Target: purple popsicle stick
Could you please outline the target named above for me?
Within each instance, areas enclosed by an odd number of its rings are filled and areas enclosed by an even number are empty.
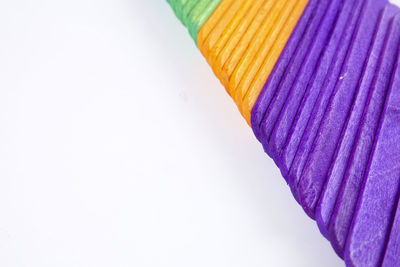
[[[330,67],[327,75],[311,113],[311,116],[307,122],[307,126],[304,131],[298,148],[295,152],[295,156],[290,167],[287,177],[287,181],[296,200],[299,200],[297,186],[299,180],[315,137],[321,121],[325,112],[329,99],[336,84],[349,47],[352,39],[353,34],[363,6],[364,0],[357,0],[352,10],[351,15],[341,39],[333,61]]]
[[[315,218],[315,207],[326,180],[326,176],[330,166],[343,126],[348,115],[353,101],[355,92],[368,54],[380,13],[386,2],[373,0],[374,1],[366,1],[356,33],[353,37],[352,45],[346,57],[346,61],[341,71],[341,75],[330,100],[311,150],[309,155],[298,185],[300,203],[305,211],[311,218]]]
[[[344,1],[342,9],[338,18],[333,32],[331,33],[329,42],[325,49],[324,54],[319,61],[316,72],[313,75],[301,103],[293,123],[289,131],[286,142],[283,148],[281,155],[278,160],[279,166],[284,177],[287,177],[289,170],[307,124],[309,118],[310,118],[313,107],[317,99],[319,92],[322,87],[330,66],[335,56],[342,35],[346,26],[349,28],[351,26],[348,22],[350,14],[356,1],[350,0]]]
[[[400,183],[400,69],[400,59],[398,56],[396,65],[380,122],[361,192],[357,205],[352,225],[348,237],[345,250],[345,259],[347,266],[377,266],[381,264],[390,231],[393,221],[397,203]],[[392,249],[393,244],[389,240],[388,249],[389,249],[387,261],[391,261]],[[396,18],[397,27],[399,27],[399,14]],[[389,266],[399,266],[399,261],[395,264]]]
[[[279,115],[279,113],[286,100],[288,94],[293,84],[301,74],[299,73],[310,51],[310,47],[315,40],[316,34],[320,26],[327,24],[324,22],[330,22],[330,27],[336,15],[337,11],[341,5],[341,1],[337,1],[321,0],[317,8],[315,16],[306,31],[287,70],[278,88],[265,113],[260,126],[261,130],[260,136],[265,150],[274,160],[275,158],[270,154],[269,147],[269,138],[274,126],[275,122]],[[324,26],[325,31],[328,26]]]
[[[400,266],[400,214],[399,195],[397,195],[397,206],[395,216],[392,227],[390,232],[389,239],[385,253],[382,266],[385,267]],[[400,117],[397,109],[397,113],[396,124],[400,126]],[[398,108],[400,103],[400,98],[398,96],[396,104]],[[397,90],[399,90],[400,86],[397,84]],[[400,129],[396,129],[399,133]]]
[[[394,15],[398,12],[398,8],[393,5],[388,5],[385,8],[380,19],[378,29],[375,34],[373,45],[369,53],[367,62],[365,66],[363,74],[359,84],[357,94],[341,136],[333,161],[327,176],[326,182],[316,209],[316,220],[321,232],[328,238],[328,226],[336,201],[345,172],[347,164],[351,155],[353,145],[356,141],[357,131],[359,127],[363,112],[366,105],[372,82],[377,69],[379,58],[385,42],[390,22]],[[375,77],[375,87],[382,85],[380,91],[386,91],[387,85],[383,83],[377,83]],[[378,69],[381,73],[376,75],[382,75],[382,62]],[[395,60],[389,60],[388,64],[393,66]],[[386,48],[389,48],[388,42],[386,42]],[[384,81],[388,81],[388,78],[384,78]],[[388,52],[386,56],[393,53]],[[383,103],[384,97],[381,98]],[[378,106],[384,106],[382,104]],[[338,254],[342,255],[342,252]]]
[[[272,132],[269,138],[269,151],[272,158],[276,159],[279,165],[278,159],[290,128],[304,94],[312,76],[317,71],[316,66],[328,42],[340,13],[340,8],[337,6],[326,12],[324,18],[320,24],[317,32],[313,37],[313,41],[310,46],[306,57],[303,62],[295,81],[292,85],[289,91],[285,102],[283,102],[283,106],[274,105],[278,113],[278,120],[269,122],[273,125]],[[342,8],[343,3],[339,4]]]
[[[319,0],[310,0],[307,6],[289,39],[288,43],[286,45],[266,83],[257,100],[252,110],[251,119],[251,124],[254,134],[261,143],[260,134],[260,128],[259,126],[266,110],[276,89],[277,88],[296,49],[311,19],[314,15],[315,9]]]
[[[400,27],[396,24],[390,23],[389,30],[383,24],[382,26],[384,45],[383,51],[380,56],[377,70],[374,77],[360,124],[349,165],[348,170],[354,162],[362,159],[363,166],[356,164],[360,167],[355,176],[348,175],[346,170],[344,179],[339,196],[336,203],[329,227],[330,236],[332,245],[339,255],[343,255],[344,247],[353,216],[354,210],[362,182],[362,178],[365,171],[373,142],[382,112],[394,65],[397,53],[397,49],[400,39]],[[394,13],[398,13],[398,8],[390,5],[386,8],[384,16],[387,24],[387,21],[394,17]],[[358,156],[360,151],[363,151],[364,156],[355,158],[354,156]],[[377,58],[380,53],[376,53]],[[358,151],[356,154],[354,150]]]

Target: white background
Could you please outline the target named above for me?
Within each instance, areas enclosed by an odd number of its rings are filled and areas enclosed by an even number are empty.
[[[306,216],[294,199],[275,165],[266,155],[232,102],[165,1],[144,0],[84,0],[56,1],[0,0],[0,267],[122,266],[202,266],[343,266],[342,262],[319,232],[315,223]]]

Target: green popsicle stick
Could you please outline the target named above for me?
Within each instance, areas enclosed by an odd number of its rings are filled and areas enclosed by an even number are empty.
[[[212,14],[215,10],[222,0],[167,0],[176,15],[181,22],[187,27],[192,38],[197,46],[197,35],[201,28]]]

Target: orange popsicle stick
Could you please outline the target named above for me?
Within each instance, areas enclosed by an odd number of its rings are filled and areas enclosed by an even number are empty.
[[[235,96],[235,91],[250,65],[253,63],[255,57],[262,57],[259,51],[262,47],[266,39],[269,39],[269,33],[275,26],[275,22],[277,21],[282,10],[288,0],[275,0],[275,4],[266,20],[259,31],[251,44],[235,69],[230,79],[228,87],[234,100],[236,101]]]
[[[259,12],[262,4],[263,4],[264,0],[253,0],[251,5],[235,30],[232,34],[222,50],[218,54],[213,66],[214,71],[217,75],[218,78],[222,81],[222,70],[224,65],[233,52],[237,49],[237,46],[240,41],[247,32],[252,25],[255,18]],[[222,83],[226,86],[227,84]]]
[[[260,10],[257,14],[253,21],[244,35],[222,68],[221,75],[221,82],[228,88],[229,80],[232,74],[243,55],[245,53],[256,34],[259,30],[263,22],[265,21],[268,14],[273,6],[274,1],[266,0],[263,4]]]
[[[213,29],[204,41],[201,42],[202,46],[198,45],[201,52],[208,62],[209,56],[209,54],[211,50],[219,39],[225,29],[235,15],[237,11],[240,7],[244,0],[229,0],[232,1],[232,5],[227,9],[225,13],[217,23]],[[205,25],[209,26],[208,25],[208,20]]]
[[[273,46],[277,40],[277,38],[288,18],[292,12],[297,0],[288,0],[287,4],[283,9],[281,13],[276,21],[274,26],[269,33],[268,38],[265,39],[263,44],[255,57],[248,67],[241,80],[235,90],[234,99],[240,110],[241,110],[241,105],[243,98],[252,82],[263,64],[264,61]]]
[[[203,46],[204,41],[206,40],[210,33],[226,12],[227,9],[232,5],[233,1],[234,0],[223,0],[215,10],[200,30],[197,37],[198,47]]]
[[[250,126],[251,112],[258,98],[260,93],[273,69],[283,50],[292,33],[300,18],[309,0],[296,0],[298,1],[294,10],[285,25],[273,47],[265,60],[263,64],[249,88],[243,99],[242,108],[242,114]]]
[[[245,0],[231,21],[225,29],[223,33],[219,39],[211,50],[209,54],[209,63],[215,72],[214,66],[217,59],[218,54],[222,51],[232,35],[233,35],[235,31],[240,24],[242,20],[245,16],[248,11],[248,10],[254,2],[254,0]]]

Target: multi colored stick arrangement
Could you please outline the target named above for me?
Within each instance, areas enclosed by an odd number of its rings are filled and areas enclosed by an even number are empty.
[[[399,203],[400,170],[400,9],[384,0],[168,0],[178,17],[188,29],[200,50],[252,129],[266,151],[278,165],[294,196],[309,216],[316,220],[321,232],[331,243],[337,254],[343,258],[348,266],[400,266],[400,207]]]

